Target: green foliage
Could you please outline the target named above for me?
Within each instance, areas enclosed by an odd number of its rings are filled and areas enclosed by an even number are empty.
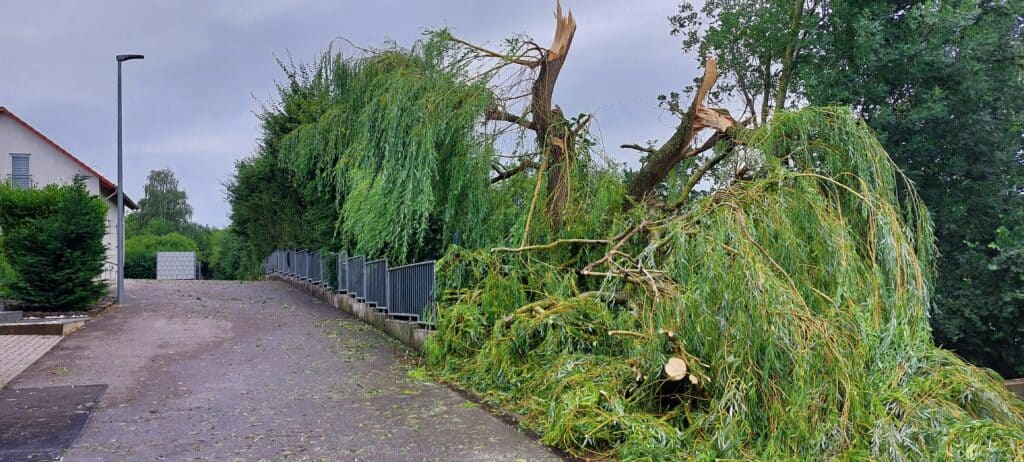
[[[139,234],[147,234],[155,236],[160,236],[174,232],[178,230],[172,223],[161,217],[153,217],[147,221],[143,227],[136,233],[132,234],[132,236]],[[138,216],[138,214],[134,214],[131,216]]]
[[[287,170],[277,165],[270,148],[265,147],[269,152],[250,159],[237,162],[235,176],[227,186],[229,200],[231,204],[231,227],[244,244],[240,270],[246,274],[255,274],[258,270],[258,262],[275,249],[289,247],[309,247],[304,242],[312,233],[303,233],[301,213],[305,208],[297,191],[289,183]]]
[[[173,172],[168,169],[152,170],[147,177],[147,182],[144,188],[144,196],[139,202],[139,210],[132,215],[137,215],[136,219],[143,228],[151,219],[158,218],[165,220],[173,229],[179,229],[191,222],[192,209],[188,202],[188,195],[179,188],[179,184]]]
[[[245,243],[235,232],[233,228],[230,228],[213,233],[213,253],[210,260],[211,271],[213,279],[250,279],[258,276],[244,260],[245,256]]]
[[[446,298],[439,308],[438,333],[427,341],[430,368],[518,416],[546,442],[581,455],[598,455],[627,460],[832,460],[865,459],[916,460],[971,459],[1010,460],[1024,456],[1024,404],[1005,389],[1000,380],[932,344],[928,321],[932,287],[934,252],[931,222],[923,204],[868,129],[845,109],[816,109],[784,114],[752,134],[746,146],[763,154],[765,164],[756,180],[733,184],[691,204],[684,214],[639,220],[607,221],[603,236],[621,236],[589,247],[565,244],[533,249],[467,251],[453,248],[438,264]],[[671,356],[689,365],[683,381],[670,381],[661,370]],[[588,265],[607,253],[606,264]],[[793,159],[792,169],[777,161],[782,158]],[[594,234],[559,235],[584,239]]]
[[[702,61],[712,57],[717,57],[721,78],[708,97],[713,104],[732,98],[743,106],[744,112],[738,119],[749,117],[753,126],[765,123],[773,110],[784,108],[794,87],[799,87],[799,82],[792,82],[792,75],[811,55],[806,49],[815,47],[806,37],[818,28],[833,4],[825,2],[807,2],[803,0],[742,1],[707,0],[697,6],[689,2],[680,3],[678,14],[669,17],[673,35],[681,35],[684,51],[695,51]],[[676,114],[689,108],[680,104],[678,92],[659,97],[660,104]],[[688,87],[686,92],[691,92],[694,87]]]
[[[72,185],[62,186],[51,185],[41,189],[20,190],[6,185],[0,185],[0,228],[3,234],[3,254],[9,269],[0,268],[7,295],[32,308],[47,310],[86,310],[107,291],[106,285],[97,279],[103,270],[105,250],[102,240],[106,232],[105,222],[107,207],[101,198],[89,195],[81,183]]]
[[[838,3],[814,40],[817,46],[816,57],[803,68],[806,94],[812,104],[852,104],[879,135],[895,161],[912,180],[935,217],[937,243],[940,254],[932,323],[938,341],[971,361],[996,369],[1007,376],[1024,376],[1024,301],[1017,295],[1024,292],[1024,282],[1012,263],[1024,209],[1021,187],[1024,182],[1024,34],[1024,2],[1013,0],[1002,2],[958,1],[929,1],[906,5],[880,1]]]
[[[989,268],[999,266],[997,249],[988,246],[1024,207],[1020,184],[1024,183],[1024,70],[1024,2],[1017,0],[994,2],[975,0],[932,0],[917,2],[862,1],[808,2],[787,0],[770,2],[705,1],[697,8],[685,2],[671,19],[674,33],[682,36],[685,50],[696,50],[701,57],[717,56],[724,77],[711,99],[729,97],[743,104],[746,114],[755,115],[754,124],[764,121],[783,76],[785,51],[794,49],[792,86],[812,105],[850,105],[870,123],[900,168],[911,178],[936,218],[936,236],[940,254],[932,324],[939,342],[974,362],[994,368],[1009,376],[1024,375],[1022,357],[1024,304],[1010,295],[1024,290],[1024,282]],[[662,104],[679,113],[678,94],[662,98]]]
[[[279,86],[281,101],[262,115],[265,135],[258,157],[239,163],[235,181],[228,186],[234,225],[261,258],[275,247],[347,248],[354,252],[383,257],[397,263],[441,255],[445,246],[457,238],[462,242],[477,243],[495,237],[482,222],[488,221],[485,204],[493,197],[487,181],[493,155],[490,142],[474,131],[492,97],[484,79],[468,79],[468,63],[453,56],[449,41],[434,36],[406,51],[392,46],[362,58],[346,58],[328,51],[315,66],[288,70],[288,85]],[[299,211],[297,216],[289,216],[288,209]]]
[[[156,253],[162,251],[198,251],[199,249],[195,241],[180,233],[173,232],[157,236],[149,234],[138,235],[126,240],[125,245],[125,278],[143,278],[152,279],[156,277]]]
[[[5,298],[9,297],[8,288],[15,279],[15,274],[13,269],[7,262],[2,252],[0,252],[0,298]],[[4,236],[0,235],[0,249],[4,249],[3,237]]]
[[[134,242],[135,252],[126,252],[126,277],[135,278],[155,278],[156,250],[195,250],[200,272],[199,276],[203,278],[221,278],[225,275],[244,274],[237,271],[219,271],[221,277],[215,276],[213,268],[213,255],[222,251],[217,247],[221,241],[217,236],[224,231],[215,228],[194,223],[190,221],[192,210],[188,202],[187,194],[179,189],[177,180],[171,170],[155,170],[150,172],[146,188],[146,197],[140,201],[140,210],[127,216],[125,221],[126,235],[129,242]],[[138,249],[150,246],[154,241],[171,247],[165,248],[147,248],[143,251]],[[192,244],[186,246],[179,236],[187,238]],[[158,239],[176,232],[177,236],[172,238]]]

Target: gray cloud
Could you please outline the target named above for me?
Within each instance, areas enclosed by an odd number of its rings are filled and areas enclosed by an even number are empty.
[[[405,46],[418,38],[425,28],[448,27],[464,39],[495,44],[514,33],[527,33],[543,44],[552,36],[554,3],[548,0],[494,2],[418,1],[243,0],[158,2],[123,0],[101,2],[43,0],[30,2],[6,2],[0,10],[0,102],[110,178],[115,175],[114,142],[114,54],[130,52],[145,53],[146,59],[125,64],[125,114],[126,192],[139,199],[149,169],[172,168],[189,194],[197,222],[219,226],[229,223],[222,183],[230,177],[235,160],[251,154],[257,138],[256,99],[271,100],[274,80],[281,76],[273,56],[294,56],[297,61],[311,61],[334,39],[341,36],[361,46],[373,47],[390,38]],[[697,75],[696,61],[680,52],[678,39],[670,36],[666,18],[677,9],[674,1],[566,0],[580,24],[571,53],[556,90],[555,101],[569,113],[595,113],[595,128],[610,156],[635,164],[636,153],[619,149],[618,144],[668,138],[676,122],[657,109],[655,95],[680,88]]]

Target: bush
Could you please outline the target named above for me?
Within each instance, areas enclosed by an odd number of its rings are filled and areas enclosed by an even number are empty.
[[[224,230],[218,230],[214,235],[212,241],[212,254],[210,260],[210,264],[213,278],[229,280],[238,279],[246,279],[251,277],[250,271],[246,271],[243,259],[245,244],[232,227]]]
[[[9,297],[7,288],[13,283],[15,276],[14,271],[7,262],[1,250],[0,253],[0,299]],[[0,234],[0,249],[3,249],[3,236]]]
[[[126,240],[125,247],[125,278],[133,278],[152,279],[156,277],[156,255],[158,251],[197,251],[198,247],[193,240],[177,232],[173,232],[163,235],[141,234]]]
[[[104,282],[98,280],[104,266],[105,250],[102,240],[106,232],[105,219],[107,208],[101,199],[88,193],[82,184],[77,181],[74,185],[60,186],[52,185],[42,189],[19,190],[8,186],[0,186],[0,229],[4,233],[3,246],[4,256],[13,273],[6,290],[11,297],[30,307],[51,310],[85,310],[108,290]]]
[[[125,258],[125,278],[134,279],[156,279],[156,254],[140,252],[130,253],[126,251]]]

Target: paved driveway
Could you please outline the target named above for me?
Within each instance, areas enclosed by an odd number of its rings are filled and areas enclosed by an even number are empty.
[[[9,384],[9,388],[97,384],[110,385],[79,441],[72,447],[65,460],[357,460],[404,461],[427,460],[558,460],[555,455],[512,427],[468,402],[444,386],[416,378],[414,354],[387,337],[302,292],[280,282],[127,281],[127,305],[113,309],[64,340]]]

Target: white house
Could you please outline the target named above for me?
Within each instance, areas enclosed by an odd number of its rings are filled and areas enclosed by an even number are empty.
[[[51,184],[66,184],[72,182],[76,176],[85,176],[88,191],[105,199],[108,206],[107,219],[107,232],[103,242],[107,249],[107,263],[103,278],[110,279],[115,278],[116,268],[116,227],[117,219],[116,188],[115,184],[64,149],[3,106],[0,106],[0,181],[8,181],[20,187],[39,187]],[[135,210],[139,207],[126,196],[125,207]]]

